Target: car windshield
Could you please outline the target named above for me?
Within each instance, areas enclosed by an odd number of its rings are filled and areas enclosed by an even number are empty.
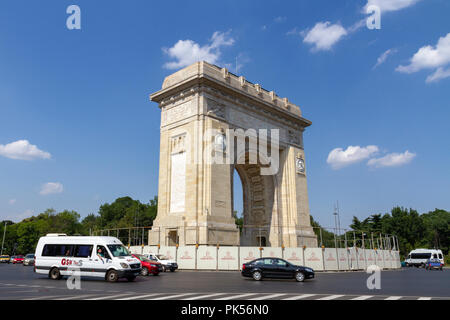
[[[108,247],[114,257],[128,256],[132,255],[130,253],[125,246],[121,245],[108,245]]]
[[[151,260],[146,257],[142,255],[135,255],[140,261],[147,262],[152,262],[152,260]]]
[[[30,254],[25,257],[27,258],[34,258],[34,254]]]
[[[159,258],[157,259],[164,260],[168,260],[168,258],[166,256],[162,255],[155,255]]]

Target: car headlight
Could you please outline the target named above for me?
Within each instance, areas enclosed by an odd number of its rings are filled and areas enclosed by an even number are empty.
[[[125,269],[128,269],[129,268],[128,264],[124,263],[120,263],[121,267]]]

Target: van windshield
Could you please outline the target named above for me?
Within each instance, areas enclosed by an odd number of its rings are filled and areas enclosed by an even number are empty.
[[[129,256],[131,256],[130,252],[127,249],[127,248],[122,245],[108,245],[108,247],[114,257]]]

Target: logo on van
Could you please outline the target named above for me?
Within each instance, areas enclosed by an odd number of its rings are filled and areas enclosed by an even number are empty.
[[[61,265],[65,265],[69,266],[73,265],[78,266],[82,266],[83,262],[82,260],[76,261],[77,260],[72,260],[63,258],[61,261]]]

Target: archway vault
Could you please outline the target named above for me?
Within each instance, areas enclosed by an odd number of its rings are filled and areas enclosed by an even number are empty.
[[[161,90],[151,95],[151,100],[158,102],[162,112],[161,122],[160,163],[158,194],[158,214],[149,236],[150,244],[170,245],[166,241],[169,232],[177,231],[179,245],[208,244],[257,246],[261,245],[274,246],[296,247],[304,245],[315,246],[317,241],[310,225],[303,143],[303,130],[312,123],[303,118],[299,107],[262,88],[230,73],[225,69],[203,62],[198,62],[167,77]],[[219,136],[208,137],[212,129],[221,132],[234,128],[276,131],[279,138],[276,145],[277,170],[269,174],[262,174],[263,164],[247,161],[253,151],[246,149],[244,154],[234,157],[232,163],[210,163],[203,160],[212,154],[226,156],[230,151],[225,144],[211,151],[208,144],[224,140]],[[233,174],[235,168],[243,184],[244,227],[241,235],[233,219]],[[265,165],[271,159],[264,159]]]

